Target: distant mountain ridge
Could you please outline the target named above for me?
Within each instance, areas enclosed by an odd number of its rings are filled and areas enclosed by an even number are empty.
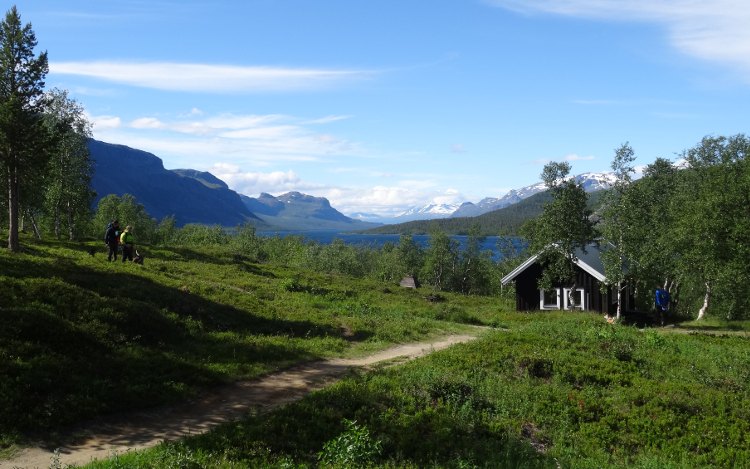
[[[472,227],[478,227],[481,236],[512,235],[518,235],[521,226],[529,220],[538,216],[542,213],[544,205],[552,199],[548,191],[542,191],[523,199],[519,202],[475,217],[462,217],[412,221],[400,224],[386,225],[366,231],[366,233],[377,234],[427,234],[436,229],[451,235],[467,235]],[[589,208],[595,212],[601,207],[606,190],[601,190],[590,193],[588,203]]]
[[[540,182],[517,189],[512,190],[499,198],[484,198],[476,204],[469,202],[462,204],[451,216],[452,218],[477,216],[515,204],[529,197],[546,190],[545,184]],[[612,187],[615,181],[614,173],[608,172],[599,173],[589,172],[574,176],[573,179],[583,187],[586,192],[594,192]]]
[[[150,153],[121,145],[111,144],[91,139],[87,142],[94,165],[94,173],[91,184],[96,193],[95,204],[103,197],[110,194],[121,196],[127,193],[133,195],[152,217],[159,219],[172,215],[179,226],[189,223],[220,224],[226,226],[234,226],[248,222],[262,223],[260,219],[253,215],[241,201],[239,195],[209,173],[187,170],[170,171],[164,168],[162,160]]]
[[[301,230],[361,230],[379,226],[375,223],[369,223],[348,217],[332,207],[326,198],[307,195],[297,192],[289,192],[277,197],[263,192],[258,198],[243,196],[241,198],[246,207],[267,224],[279,229],[296,231]]]
[[[413,207],[410,209],[403,212],[395,217],[395,221],[402,222],[411,221],[421,219],[428,219],[445,218],[451,216],[460,206],[460,204],[439,204],[431,203],[421,207]]]
[[[96,194],[94,205],[103,197],[110,194],[119,195],[132,194],[151,216],[159,220],[167,216],[174,216],[177,225],[182,226],[189,223],[214,224],[225,226],[234,226],[250,222],[260,230],[360,230],[378,226],[374,223],[367,223],[347,217],[332,207],[327,199],[293,192],[277,197],[263,193],[256,199],[242,195],[230,189],[226,183],[210,173],[191,169],[168,170],[164,168],[162,160],[151,153],[121,145],[112,144],[90,139],[88,145],[94,166],[94,173],[91,185]]]

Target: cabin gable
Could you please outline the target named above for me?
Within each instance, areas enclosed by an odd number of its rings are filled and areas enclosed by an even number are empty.
[[[572,309],[570,300],[572,283],[557,283],[553,285],[551,290],[544,291],[540,289],[538,284],[542,274],[542,267],[537,256],[532,256],[502,279],[503,286],[514,281],[516,296],[516,310],[521,311],[548,310],[557,310]],[[576,288],[575,297],[576,309],[588,311],[596,311],[606,314],[615,314],[617,307],[617,298],[615,288],[605,284],[606,278],[604,274],[600,256],[600,249],[596,246],[589,246],[585,252],[578,253],[575,268],[575,282]],[[630,303],[630,294],[625,294],[622,299],[626,302],[623,306],[627,308]]]

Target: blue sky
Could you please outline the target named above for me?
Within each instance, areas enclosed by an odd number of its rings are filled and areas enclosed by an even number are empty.
[[[66,89],[85,107],[97,139],[149,151],[163,159],[166,168],[191,168],[210,171],[239,192],[253,196],[265,191],[276,195],[293,190],[325,197],[344,213],[364,212],[390,216],[417,204],[473,201],[537,182],[544,162],[568,160],[576,173],[608,170],[615,148],[628,140],[643,166],[658,157],[673,159],[707,135],[731,135],[748,132],[750,99],[750,5],[744,0],[383,0],[120,1],[115,2],[27,0],[16,3],[24,23],[31,22],[41,49],[49,52],[50,69],[46,86]]]

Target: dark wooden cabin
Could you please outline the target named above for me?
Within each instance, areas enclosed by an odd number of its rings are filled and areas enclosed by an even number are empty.
[[[601,249],[597,244],[588,245],[586,250],[577,250],[576,255],[576,294],[575,299],[576,309],[611,314],[615,314],[617,307],[617,296],[615,288],[607,285],[602,292],[601,286],[607,284],[601,257]],[[516,294],[516,309],[520,311],[543,310],[570,310],[571,306],[569,301],[571,284],[555,284],[552,290],[544,291],[538,287],[538,282],[542,274],[542,267],[536,255],[531,257],[503,278],[501,282],[504,286],[514,281]],[[622,294],[623,311],[630,309],[633,299],[628,287]]]

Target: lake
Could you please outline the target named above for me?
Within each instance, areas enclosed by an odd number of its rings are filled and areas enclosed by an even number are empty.
[[[278,236],[282,237],[289,236],[302,236],[305,240],[317,242],[323,244],[329,244],[336,239],[339,239],[348,245],[352,245],[373,248],[380,248],[387,243],[398,244],[400,237],[398,234],[367,234],[329,231],[270,231],[268,232],[256,232],[260,236],[265,236],[269,237]],[[484,238],[480,246],[480,251],[492,251],[494,260],[499,260],[501,256],[497,244],[500,236],[489,236]],[[412,239],[422,248],[428,248],[430,235],[412,235]],[[454,235],[449,237],[458,242],[460,251],[465,249],[468,237],[464,235]],[[514,245],[518,248],[522,247],[522,242],[517,238],[512,238]]]

